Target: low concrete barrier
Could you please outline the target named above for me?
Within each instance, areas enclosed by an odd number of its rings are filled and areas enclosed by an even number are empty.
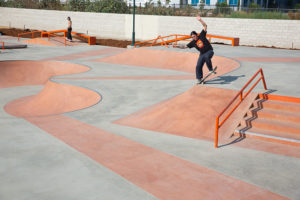
[[[9,8],[0,7],[0,26],[8,26],[18,28],[26,28],[42,30],[53,30],[66,29],[67,25],[67,17],[70,16],[73,22],[73,31],[93,36],[104,38],[131,40],[132,32],[132,15],[126,14],[115,14],[101,13],[79,12],[44,10]],[[224,35],[236,38],[240,38],[239,45],[246,45],[288,48],[296,48],[300,49],[300,20],[273,20],[251,19],[215,18],[203,18],[208,26],[208,33],[214,35]],[[147,40],[155,38],[159,35],[164,36],[174,34],[182,34],[187,35],[193,30],[200,32],[203,26],[193,17],[173,16],[164,16],[136,15],[135,23],[135,30],[136,40]],[[219,42],[231,44],[231,41],[219,40],[214,38],[213,42]]]

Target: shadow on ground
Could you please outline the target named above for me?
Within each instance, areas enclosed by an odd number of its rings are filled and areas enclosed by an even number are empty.
[[[206,84],[228,84],[235,81],[240,78],[243,77],[245,77],[245,75],[233,76],[227,75],[229,76],[219,76],[211,80],[206,81]]]

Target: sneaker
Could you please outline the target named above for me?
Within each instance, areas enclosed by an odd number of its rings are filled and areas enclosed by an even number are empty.
[[[197,80],[197,84],[202,84],[203,80],[202,78],[198,79]]]

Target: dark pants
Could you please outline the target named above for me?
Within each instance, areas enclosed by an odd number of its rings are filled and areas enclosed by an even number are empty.
[[[212,58],[214,54],[213,50],[210,50],[203,54],[200,54],[197,62],[196,69],[196,78],[199,79],[203,78],[203,66],[205,62],[207,66],[210,72],[211,71],[213,70],[211,59]]]
[[[72,35],[71,34],[72,28],[68,28],[67,31],[68,29],[67,38],[70,40],[72,40]]]

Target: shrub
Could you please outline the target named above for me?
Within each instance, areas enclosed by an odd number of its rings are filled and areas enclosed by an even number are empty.
[[[255,3],[251,3],[249,6],[249,8],[253,8],[256,9],[261,8],[261,6]]]
[[[213,12],[214,15],[216,16],[220,16],[220,14],[222,15],[226,15],[231,13],[231,9],[228,5],[226,1],[220,3],[218,2],[216,3],[216,7]]]
[[[243,11],[238,11],[240,12],[234,12],[227,16],[229,18],[244,18],[261,19],[289,19],[289,16],[287,14],[279,12],[269,12],[257,11],[249,13],[247,13]]]
[[[112,13],[127,13],[128,11],[128,7],[124,1],[120,0],[96,0],[94,1],[89,3],[85,10],[89,12],[95,12]]]
[[[85,0],[69,0],[68,4],[67,5],[68,10],[73,11],[85,11],[85,10],[89,3],[89,1],[86,2]]]
[[[44,9],[60,10],[64,7],[63,6],[60,2],[59,0],[41,0],[39,3],[39,8]]]
[[[9,0],[5,2],[6,7],[24,8],[30,8],[37,9],[39,5],[39,4],[38,0]]]

